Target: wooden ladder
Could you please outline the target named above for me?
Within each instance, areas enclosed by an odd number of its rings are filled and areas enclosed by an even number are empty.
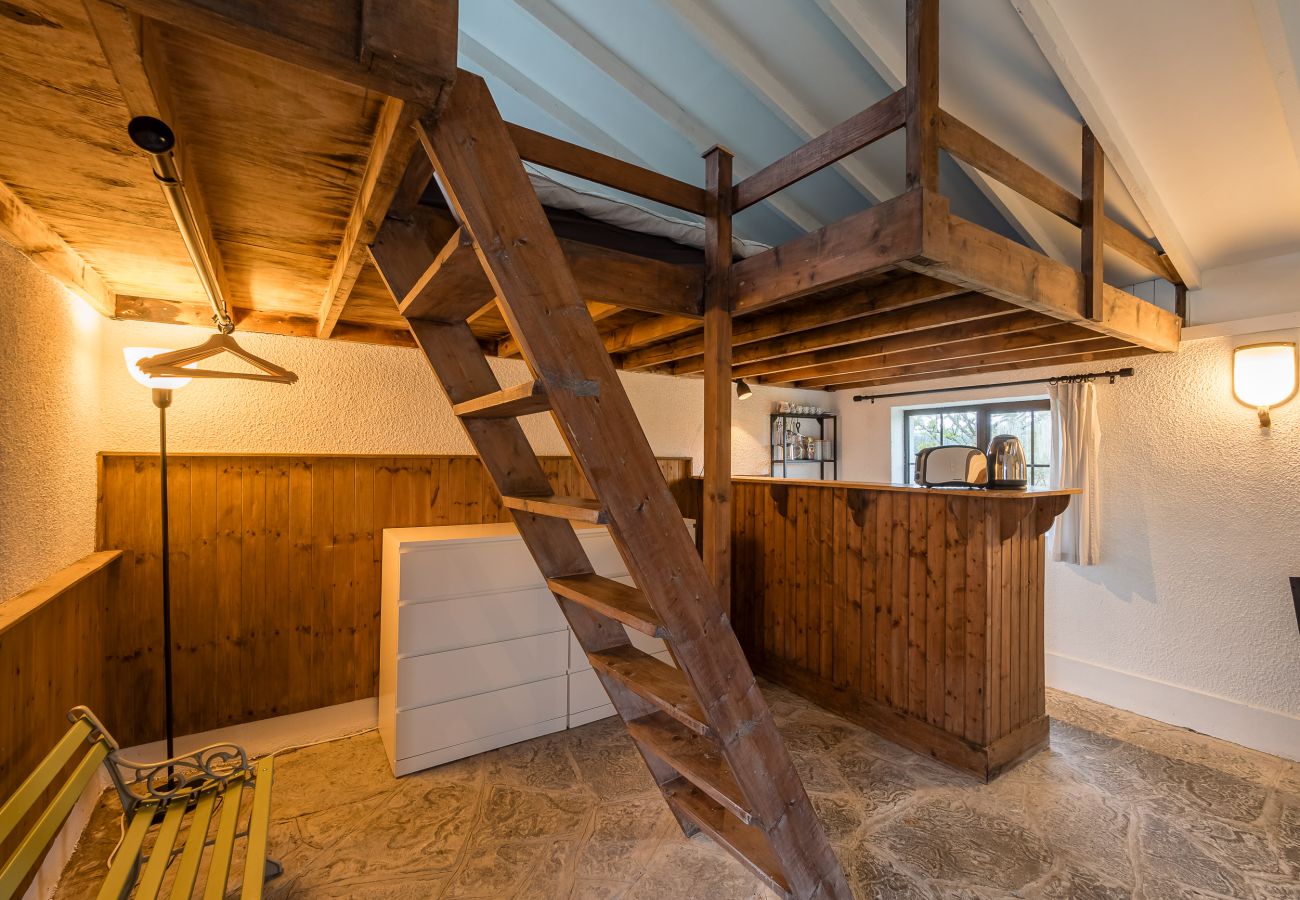
[[[419,125],[421,141],[461,228],[445,246],[395,206],[371,249],[373,258],[609,696],[686,835],[704,831],[785,898],[850,898],[850,891],[620,382],[503,122],[482,79],[462,71],[440,116]],[[467,264],[485,271],[534,380],[502,390],[466,320],[484,303],[481,294],[454,290]],[[598,500],[556,496],[516,417],[549,410]],[[606,524],[638,589],[596,575],[573,529],[572,522]],[[624,626],[665,640],[678,664],[676,668],[632,647]],[[417,194],[430,175],[426,160],[417,157],[407,172]]]

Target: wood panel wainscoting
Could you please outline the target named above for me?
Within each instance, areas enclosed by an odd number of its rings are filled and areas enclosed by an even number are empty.
[[[109,708],[105,659],[109,651],[106,625],[116,616],[117,588],[123,554],[119,551],[96,552],[63,569],[23,593],[0,604],[0,800],[8,799],[70,727],[65,714],[75,705],[87,705],[102,716]],[[26,829],[18,827],[7,842],[0,842],[0,859],[8,859]],[[47,791],[51,798],[57,790],[57,784]]]
[[[377,687],[382,533],[384,528],[510,521],[477,456],[369,456],[168,454],[176,732],[184,734],[376,696]],[[114,600],[115,615],[103,623],[111,686],[103,715],[124,745],[160,738],[163,728],[161,663],[159,461],[156,454],[100,454],[97,547],[124,552]],[[558,495],[591,497],[588,486],[570,457],[547,457],[542,463]],[[690,495],[690,458],[663,458],[659,466],[678,497]]]
[[[1045,531],[1069,502],[1069,492],[958,492],[879,485],[735,479],[733,509],[733,625],[756,671],[825,707],[863,724],[890,739],[987,780],[1048,744],[1048,725],[1044,705],[1043,588]]]

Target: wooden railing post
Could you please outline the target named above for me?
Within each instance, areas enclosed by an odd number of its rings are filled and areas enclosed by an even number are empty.
[[[939,0],[908,0],[906,29],[906,135],[907,189],[921,187],[928,191],[939,191]]]
[[[1104,208],[1104,155],[1089,127],[1085,124],[1082,131],[1082,194],[1080,211],[1081,229],[1081,245],[1080,268],[1083,275],[1084,291],[1084,314],[1093,321],[1102,321],[1104,317],[1103,291],[1104,279],[1104,231],[1106,219]]]
[[[704,362],[704,431],[702,527],[705,566],[724,611],[730,612],[731,549],[731,505],[732,319],[728,276],[732,258],[732,154],[725,147],[715,146],[704,154],[706,165],[705,211]]]

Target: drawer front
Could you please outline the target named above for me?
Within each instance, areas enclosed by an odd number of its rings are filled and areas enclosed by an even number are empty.
[[[643,652],[659,656],[671,664],[671,655],[667,653],[667,647],[664,641],[646,636],[640,632],[624,627],[632,645]],[[570,632],[568,658],[568,671],[573,672],[583,671],[592,669],[590,663],[575,635]]]
[[[437,652],[567,629],[567,624],[553,595],[544,586],[535,589],[401,605],[398,609],[398,654],[403,657],[424,653]]]
[[[568,633],[563,630],[552,633],[399,659],[397,673],[396,704],[399,711],[489,692],[565,674],[566,669]]]
[[[424,707],[398,712],[396,723],[396,756],[399,760],[565,716],[567,701],[567,676],[558,677]]]
[[[519,590],[544,586],[544,580],[522,539],[512,537],[411,548],[400,554],[399,602],[413,602]],[[579,529],[577,534],[596,572],[608,576],[624,575],[627,569],[605,528]]]
[[[594,669],[569,673],[569,713],[573,714],[609,704],[610,700]],[[653,654],[663,662],[669,665],[673,664],[670,653],[665,652]]]

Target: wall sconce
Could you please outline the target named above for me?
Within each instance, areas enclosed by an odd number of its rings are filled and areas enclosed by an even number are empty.
[[[1233,359],[1233,394],[1239,403],[1257,409],[1261,427],[1271,426],[1270,408],[1286,403],[1296,395],[1298,386],[1297,375],[1297,345],[1293,342],[1271,342],[1243,346],[1235,349]]]
[[[742,379],[736,379],[734,383],[738,400],[744,400],[749,399],[753,393],[752,388]]]

